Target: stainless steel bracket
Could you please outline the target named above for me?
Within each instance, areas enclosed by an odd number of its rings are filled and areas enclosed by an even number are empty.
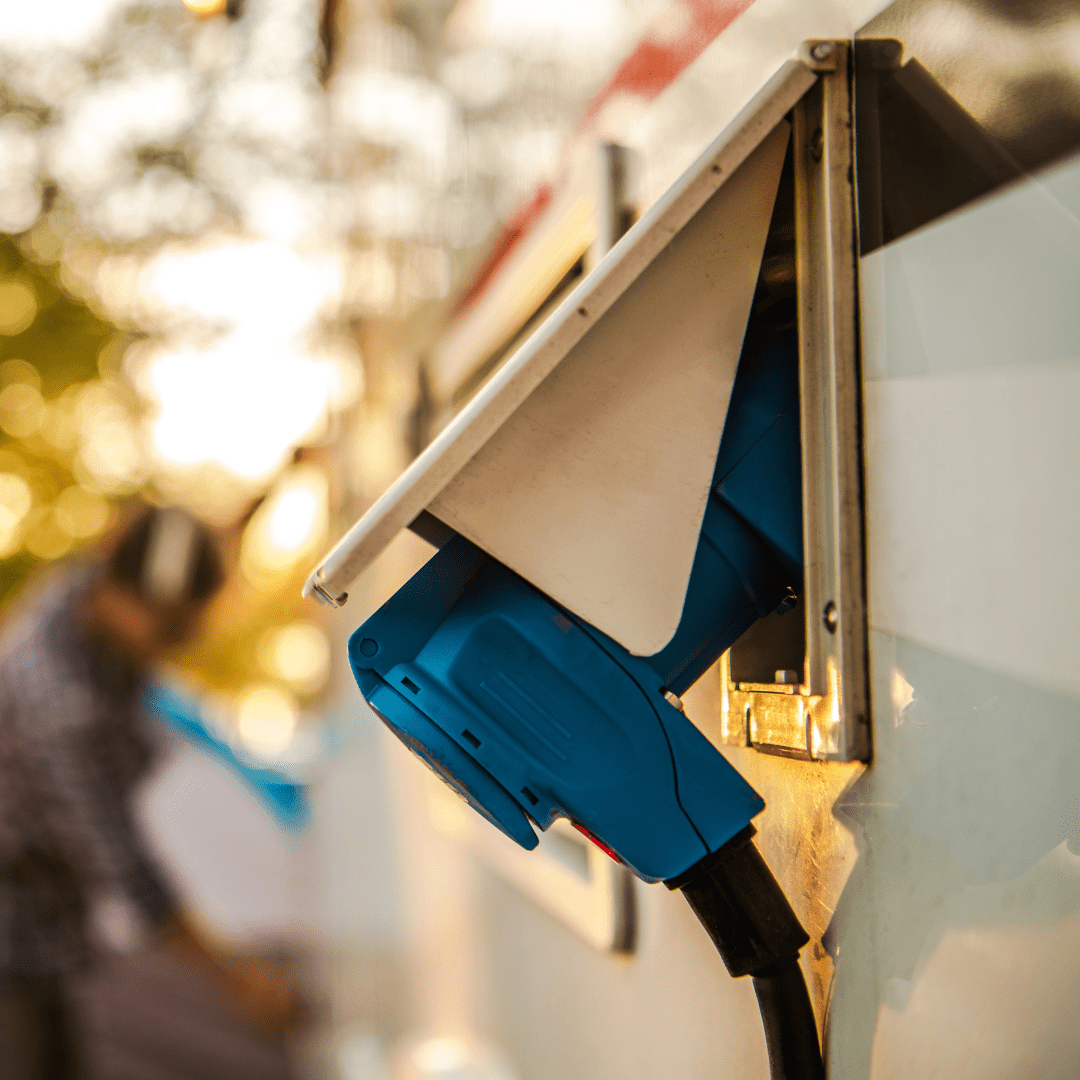
[[[726,654],[720,662],[723,740],[728,743],[819,760],[868,760],[870,749],[858,351],[857,242],[850,42],[813,40],[804,45],[799,58],[819,76],[793,111],[796,270],[799,328],[806,659],[801,685],[732,683]]]

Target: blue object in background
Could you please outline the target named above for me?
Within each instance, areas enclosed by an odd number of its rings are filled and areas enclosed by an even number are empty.
[[[792,332],[743,350],[680,625],[668,647],[651,657],[638,657],[565,609],[461,536],[454,537],[396,594],[354,633],[349,648],[353,671],[364,696],[397,736],[495,825],[527,849],[538,844],[532,822],[546,829],[556,817],[567,817],[647,881],[675,878],[745,828],[765,803],[664,694],[681,694],[757,619],[774,609],[801,584],[801,472],[799,456],[797,346]]]
[[[233,748],[214,734],[201,718],[196,704],[170,688],[158,684],[149,686],[144,694],[152,716],[176,734],[220,760],[246,783],[267,807],[280,826],[290,830],[302,829],[310,822],[310,806],[305,785],[274,769],[250,765],[237,755]]]

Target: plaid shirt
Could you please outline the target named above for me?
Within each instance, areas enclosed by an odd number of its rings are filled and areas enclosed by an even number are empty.
[[[55,580],[36,604],[8,629],[0,646],[0,971],[62,972],[85,966],[92,954],[86,926],[88,905],[100,897],[120,898],[156,925],[165,923],[175,910],[171,892],[144,847],[130,807],[133,789],[150,764],[153,742],[142,699],[141,673],[95,638],[82,621],[80,601],[89,579],[86,571],[72,567]]]

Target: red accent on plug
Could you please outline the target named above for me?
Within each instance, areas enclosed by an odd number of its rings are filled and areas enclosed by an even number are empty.
[[[584,836],[613,860],[622,865],[622,861],[615,851],[593,834],[585,827],[576,821],[570,821],[571,825]]]

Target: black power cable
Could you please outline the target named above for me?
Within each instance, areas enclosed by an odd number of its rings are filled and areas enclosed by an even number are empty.
[[[804,1077],[808,1080],[823,1080],[824,1070],[818,1044],[817,1028],[806,985],[798,960],[795,958],[751,974],[764,1026],[772,1079]]]
[[[798,959],[799,950],[810,940],[780,887],[752,841],[756,830],[750,825],[722,847],[667,884],[668,888],[681,890],[715,944],[732,977],[752,976],[764,1025],[772,1080],[824,1080],[824,1071],[813,1010]]]

